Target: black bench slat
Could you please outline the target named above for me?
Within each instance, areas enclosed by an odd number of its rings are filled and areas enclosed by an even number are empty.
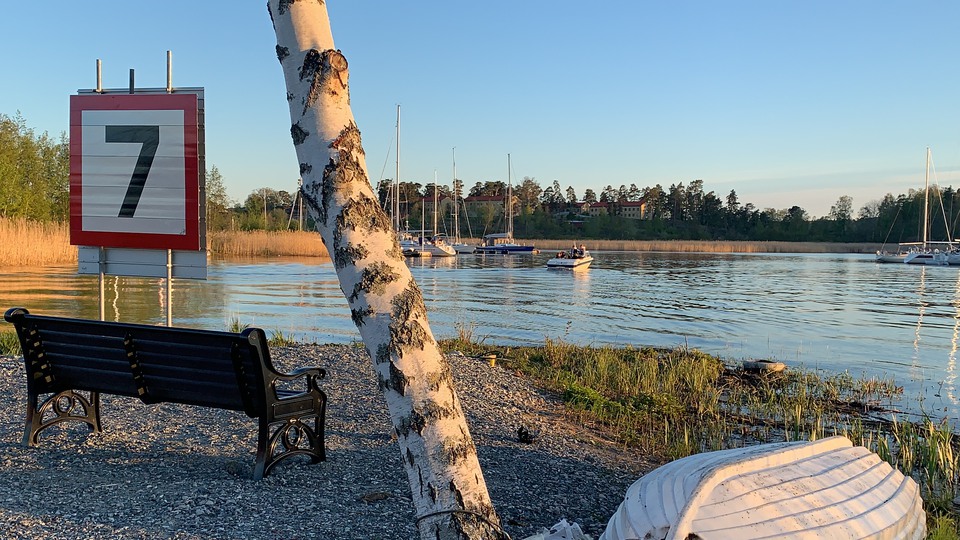
[[[45,391],[81,390],[115,394],[131,397],[137,397],[138,393],[135,385],[129,374],[116,371],[101,371],[93,369],[77,369],[67,366],[57,366],[53,368],[56,379],[54,384],[43,389]]]
[[[24,308],[10,308],[4,315],[5,320],[14,324],[24,352],[24,362],[27,370],[28,408],[23,444],[36,445],[42,430],[67,420],[87,423],[95,432],[100,430],[99,394],[108,394],[138,398],[147,403],[169,402],[240,411],[259,420],[257,456],[253,475],[256,480],[268,474],[277,462],[293,455],[308,455],[314,463],[325,459],[323,436],[326,396],[318,386],[325,373],[321,368],[304,368],[291,375],[279,373],[272,366],[264,332],[255,328],[233,333],[32,315]],[[292,380],[305,382],[305,389],[294,394],[275,390],[276,382]],[[77,405],[67,410],[57,404],[62,397]],[[49,395],[41,404],[40,395]]]

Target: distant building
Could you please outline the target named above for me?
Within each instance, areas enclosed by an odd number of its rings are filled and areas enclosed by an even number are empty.
[[[587,203],[585,202],[576,204],[581,208],[581,213],[592,216],[614,214],[627,219],[648,219],[647,206],[645,201],[623,201],[612,203],[605,202]]]

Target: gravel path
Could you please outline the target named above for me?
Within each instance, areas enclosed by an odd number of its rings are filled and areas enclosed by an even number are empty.
[[[84,427],[50,428],[35,449],[21,446],[26,394],[22,359],[0,356],[0,536],[7,539],[325,539],[414,539],[413,508],[383,399],[376,388],[371,364],[362,349],[349,346],[300,345],[272,350],[279,368],[318,365],[328,370],[324,388],[328,395],[327,462],[311,466],[297,459],[277,466],[264,481],[249,480],[255,451],[255,422],[241,413],[170,404],[144,405],[135,399],[102,396],[103,434],[89,434]],[[563,418],[561,402],[509,371],[454,354],[450,359],[491,496],[509,535],[519,540],[565,518],[579,523],[587,533],[598,536],[621,500],[626,489],[651,464]],[[519,442],[516,429],[522,425],[540,434],[532,445]]]

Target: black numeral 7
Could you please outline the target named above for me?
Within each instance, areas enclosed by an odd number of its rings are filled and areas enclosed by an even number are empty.
[[[143,125],[107,125],[105,129],[105,143],[142,143],[139,156],[119,212],[117,217],[133,217],[139,203],[141,195],[159,145],[159,126]]]

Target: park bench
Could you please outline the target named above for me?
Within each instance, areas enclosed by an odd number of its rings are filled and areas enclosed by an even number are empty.
[[[302,368],[288,374],[277,372],[272,365],[265,333],[259,328],[248,328],[239,333],[211,331],[33,315],[20,307],[7,310],[3,318],[14,325],[21,345],[27,374],[28,406],[23,439],[25,446],[37,446],[41,431],[51,426],[70,421],[86,423],[93,432],[101,432],[100,394],[134,397],[146,404],[167,402],[245,412],[248,417],[260,419],[253,479],[263,479],[280,460],[297,455],[308,456],[313,464],[325,459],[324,424],[326,397],[318,384],[326,372],[318,367]]]

